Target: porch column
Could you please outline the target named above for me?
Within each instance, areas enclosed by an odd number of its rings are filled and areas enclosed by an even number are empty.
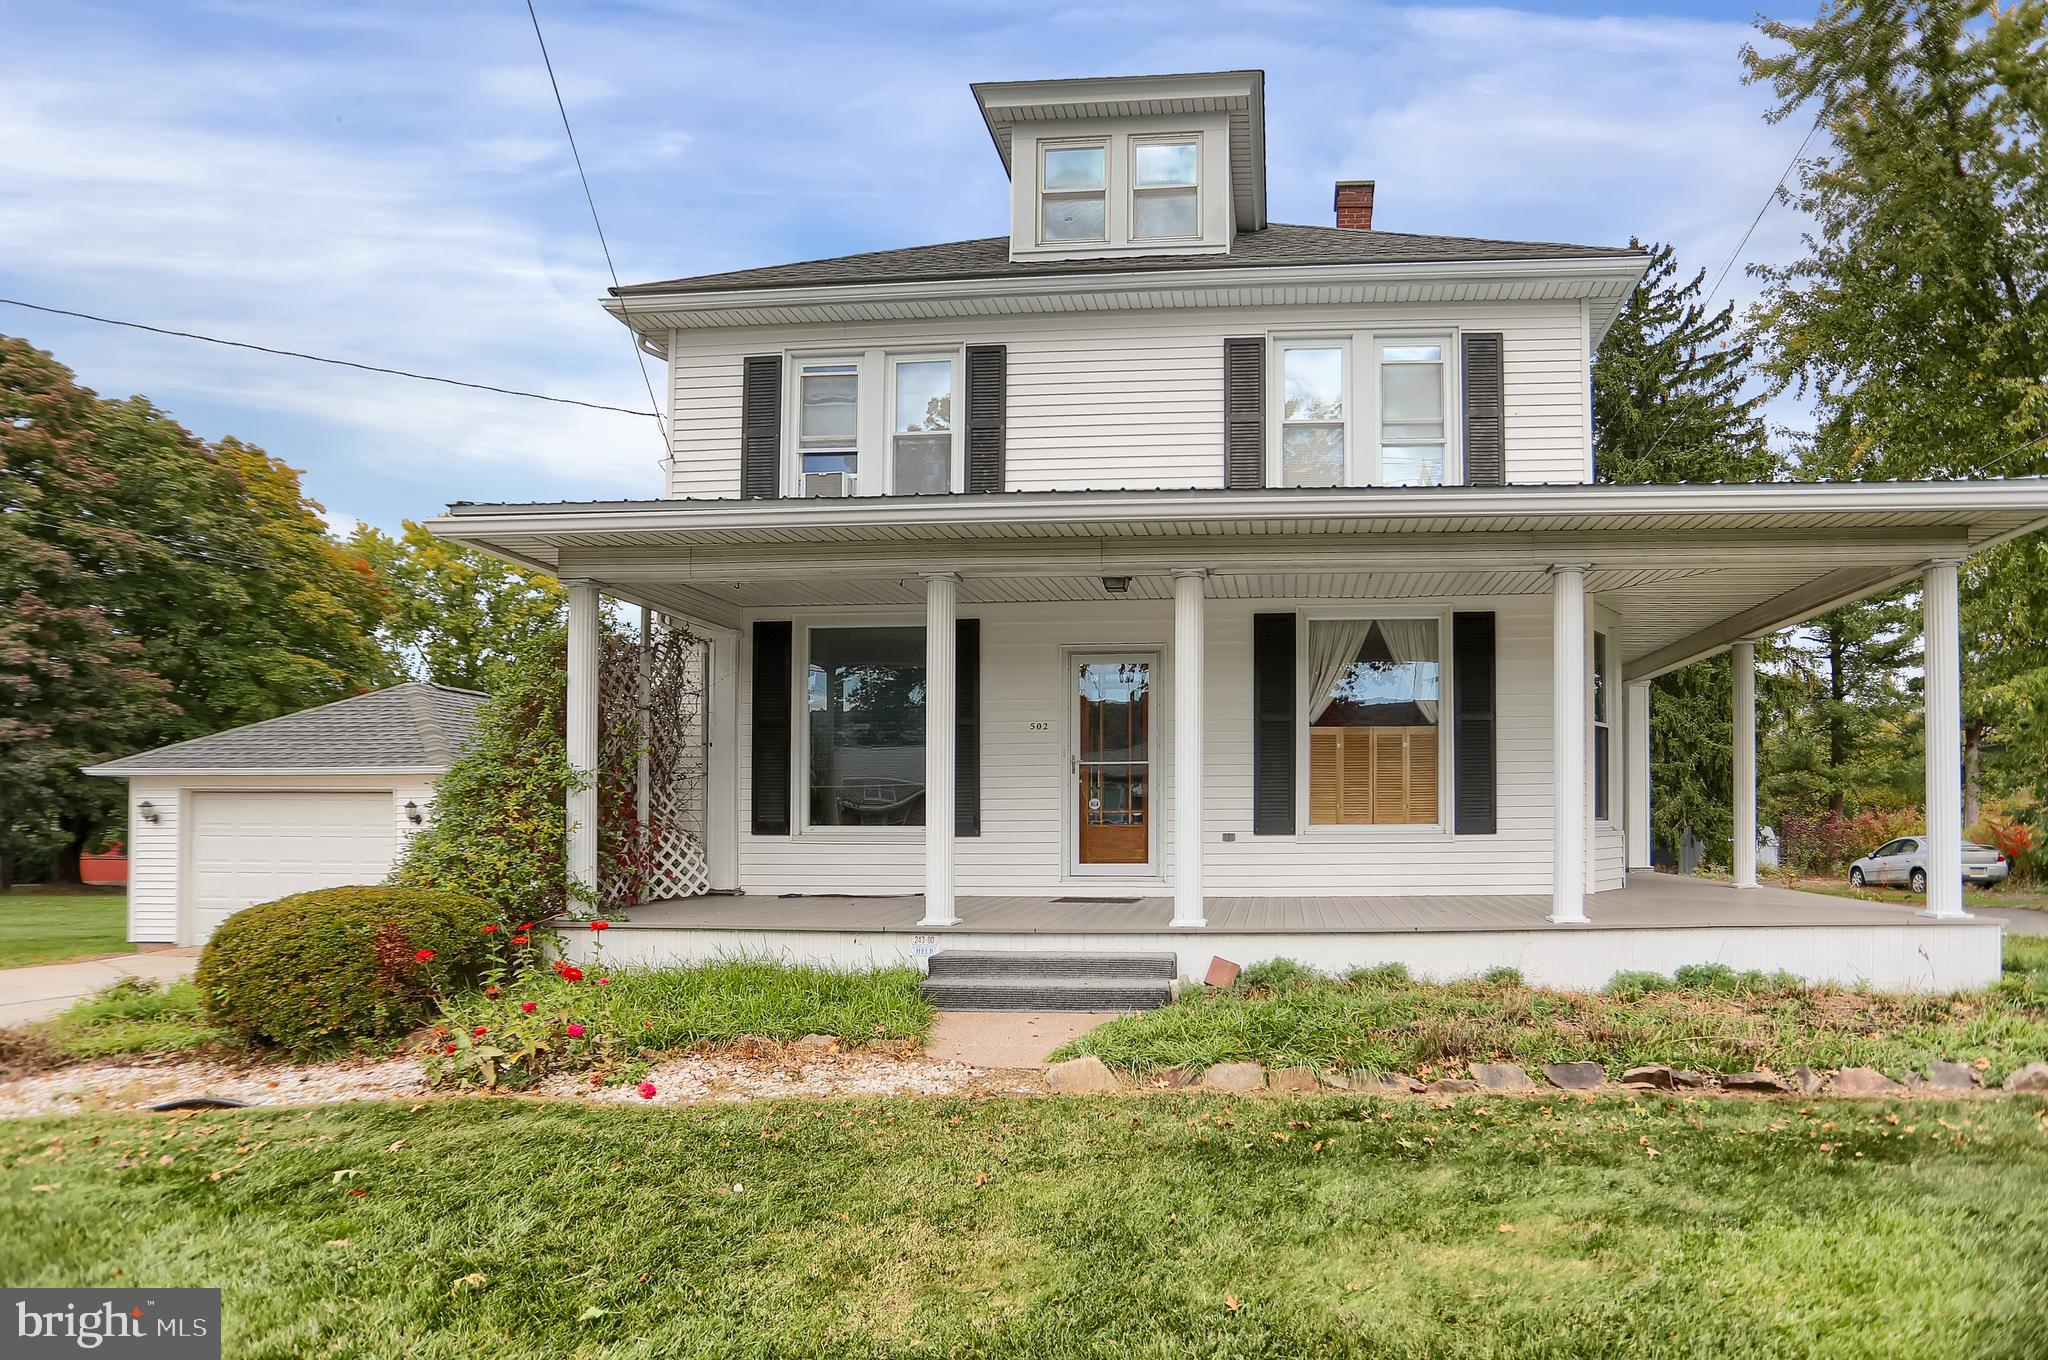
[[[1650,682],[1630,681],[1625,686],[1625,715],[1627,754],[1625,775],[1626,785],[1626,867],[1632,872],[1639,869],[1647,873],[1653,866],[1653,839],[1651,815],[1651,739]]]
[[[920,925],[936,927],[961,924],[955,910],[954,862],[957,663],[957,603],[960,577],[954,572],[923,573],[926,585],[925,768],[925,911]]]
[[[1928,563],[1923,578],[1923,642],[1927,896],[1923,915],[1940,919],[1967,919],[1962,900],[1962,799],[1960,753],[1960,692],[1958,564],[1954,558]]]
[[[1173,571],[1174,627],[1173,769],[1174,773],[1174,928],[1201,928],[1206,924],[1203,876],[1203,672],[1205,657],[1205,569],[1184,569]]]
[[[708,886],[714,891],[734,891],[739,887],[738,852],[739,799],[738,776],[739,729],[738,712],[739,635],[731,631],[711,632],[707,646],[706,717],[707,755],[706,845]]]
[[[1734,643],[1730,651],[1733,676],[1733,766],[1732,785],[1733,845],[1732,862],[1734,886],[1739,889],[1757,888],[1757,815],[1755,645],[1751,639]]]
[[[1586,877],[1588,701],[1586,667],[1587,636],[1584,563],[1553,565],[1553,731],[1554,875],[1552,923],[1587,924],[1584,898]]]
[[[572,880],[594,893],[597,886],[598,839],[596,773],[599,739],[598,691],[600,642],[599,595],[594,582],[571,580],[564,582],[568,596],[566,706],[566,757],[576,782],[567,795],[567,871]]]

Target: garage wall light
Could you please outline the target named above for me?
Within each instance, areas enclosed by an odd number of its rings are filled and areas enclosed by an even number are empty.
[[[416,826],[423,822],[423,814],[416,802],[409,800],[404,806],[403,810],[408,821]]]
[[[152,824],[160,822],[160,816],[152,802],[145,800],[138,805],[138,811],[143,820]]]

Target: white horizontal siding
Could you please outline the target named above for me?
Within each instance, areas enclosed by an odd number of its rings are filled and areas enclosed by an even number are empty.
[[[1590,878],[1592,892],[1600,892],[1619,889],[1625,886],[1625,839],[1623,829],[1618,825],[1599,824],[1595,826],[1593,854]]]
[[[1505,337],[1507,479],[1519,483],[1587,481],[1587,373],[1582,310],[1577,302],[1200,309],[678,331],[669,337],[673,420],[670,495],[694,499],[738,496],[741,380],[743,356],[795,349],[950,347],[977,342],[1008,346],[1008,490],[1199,488],[1222,486],[1222,340],[1280,330],[1442,329],[1500,331]]]
[[[962,611],[982,619],[982,834],[956,843],[956,884],[961,893],[1088,895],[1158,893],[1171,883],[1172,833],[1170,734],[1175,687],[1171,666],[1171,613],[1165,602],[979,606]],[[1251,835],[1250,634],[1253,613],[1295,607],[1291,601],[1210,601],[1207,620],[1204,853],[1209,894],[1288,896],[1426,893],[1548,893],[1551,883],[1551,787],[1548,601],[1523,598],[1459,603],[1497,611],[1499,656],[1499,832],[1490,836],[1452,836],[1439,829],[1309,832],[1279,837]],[[1153,716],[1159,876],[1149,880],[1068,877],[1065,872],[1068,688],[1063,657],[1069,647],[1156,648],[1161,654],[1163,693]],[[752,893],[896,894],[922,891],[923,834],[917,829],[835,829],[786,837],[754,837],[746,828],[751,796],[751,742],[743,737],[739,773],[741,887]],[[751,646],[742,644],[740,731],[750,733]],[[853,612],[836,611],[807,620],[847,623]]]
[[[305,775],[301,776],[139,777],[129,780],[129,837],[128,938],[132,943],[180,943],[182,898],[188,881],[184,858],[188,839],[186,825],[194,793],[205,791],[273,791],[281,793],[321,791],[388,791],[397,852],[417,829],[405,815],[404,805],[411,800],[428,816],[438,779],[424,774],[386,777]],[[138,810],[143,801],[150,802],[159,820],[146,822]]]

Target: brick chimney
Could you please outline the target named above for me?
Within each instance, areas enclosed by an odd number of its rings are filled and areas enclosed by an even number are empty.
[[[1373,180],[1336,181],[1334,200],[1336,227],[1363,230],[1372,230],[1375,184]]]

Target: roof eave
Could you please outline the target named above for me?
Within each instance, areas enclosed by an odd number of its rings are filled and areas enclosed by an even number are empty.
[[[118,760],[82,768],[81,773],[90,776],[128,779],[154,777],[183,778],[247,776],[273,778],[295,778],[321,776],[350,777],[442,776],[448,773],[450,765],[318,767],[293,765],[250,767],[202,766],[123,768],[125,760]]]

